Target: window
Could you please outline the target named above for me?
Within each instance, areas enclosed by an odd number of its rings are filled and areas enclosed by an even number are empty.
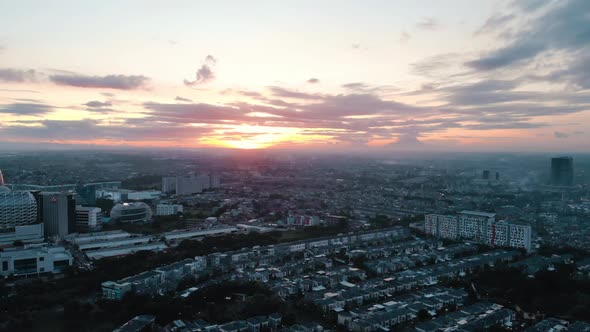
[[[2,264],[2,269],[3,271],[7,271],[8,269],[8,261],[3,261]]]
[[[44,257],[39,257],[39,261],[44,261]]]

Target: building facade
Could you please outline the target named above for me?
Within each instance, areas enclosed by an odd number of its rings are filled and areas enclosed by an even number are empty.
[[[75,230],[76,208],[74,194],[70,193],[44,193],[42,195],[42,219],[45,226],[45,233],[46,237],[60,236],[64,236]]]
[[[73,259],[71,253],[61,246],[33,245],[21,248],[8,248],[0,253],[0,275],[4,276],[8,276],[12,275],[19,276],[44,273],[57,273],[61,272],[66,268],[72,265]]]
[[[156,207],[156,215],[161,216],[177,215],[178,214],[183,212],[183,205],[177,204],[158,204]]]
[[[91,232],[100,231],[102,228],[102,212],[101,208],[95,207],[90,207],[76,206],[76,232]]]
[[[573,186],[573,157],[556,157],[551,159],[551,177],[550,181],[551,185],[556,186],[562,186],[566,187]]]

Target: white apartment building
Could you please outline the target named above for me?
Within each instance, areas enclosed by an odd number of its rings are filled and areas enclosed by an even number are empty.
[[[182,213],[183,211],[183,205],[177,204],[158,204],[156,207],[156,215],[161,216],[177,215],[178,213]]]
[[[495,214],[470,211],[461,211],[459,216],[430,214],[425,216],[425,233],[441,238],[454,239],[461,238],[475,240],[492,246],[522,248],[528,251],[531,249],[531,242],[532,234],[531,227],[527,225],[513,224],[505,221],[495,222]]]

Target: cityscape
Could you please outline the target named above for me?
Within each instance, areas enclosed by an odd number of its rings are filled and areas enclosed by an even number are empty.
[[[409,156],[399,159],[332,155],[229,152],[193,157],[191,152],[68,152],[13,153],[2,157],[1,221],[2,327],[9,330],[32,329],[123,331],[319,331],[328,330],[379,331],[384,329],[415,331],[455,330],[460,331],[552,331],[559,328],[580,332],[589,328],[587,291],[590,281],[590,188],[587,183],[590,155],[555,157],[548,155],[481,154]],[[80,166],[89,182],[80,182],[78,172]]]
[[[25,0],[0,2],[0,332],[590,332],[590,0],[318,0],[244,1],[138,0],[116,1]]]

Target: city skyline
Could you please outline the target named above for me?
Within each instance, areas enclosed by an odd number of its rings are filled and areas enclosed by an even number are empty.
[[[212,3],[181,1],[166,3],[137,1],[84,3],[65,1],[46,3],[31,1],[0,5],[0,147],[59,145],[65,147],[118,147],[352,150],[523,151],[590,152],[590,77],[586,69],[590,66],[590,2],[583,0],[551,1],[479,1],[477,7],[465,0],[450,1],[286,2],[259,1],[253,4],[227,1]]]

